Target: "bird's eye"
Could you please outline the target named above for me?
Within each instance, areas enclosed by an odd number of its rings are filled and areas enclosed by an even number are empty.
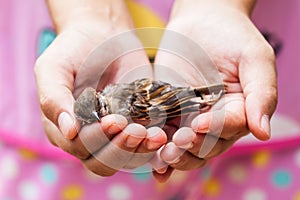
[[[100,108],[100,104],[98,95],[96,95],[95,100],[95,106],[96,110],[99,110]]]

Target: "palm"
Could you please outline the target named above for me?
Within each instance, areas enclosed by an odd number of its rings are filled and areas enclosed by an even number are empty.
[[[189,13],[185,16],[178,16],[170,22],[167,28],[183,35],[191,39],[200,46],[207,54],[218,71],[215,75],[220,77],[227,87],[227,93],[223,101],[218,102],[209,112],[190,115],[181,119],[175,119],[166,123],[165,130],[171,136],[175,133],[176,137],[172,141],[179,146],[192,142],[193,146],[186,151],[181,157],[189,159],[191,163],[197,157],[207,160],[220,154],[226,150],[237,140],[249,132],[246,122],[246,111],[245,96],[247,91],[251,86],[250,82],[240,80],[245,80],[244,66],[258,55],[260,51],[255,52],[259,46],[265,47],[266,43],[264,39],[256,28],[246,16],[231,10],[230,12],[213,14],[206,15],[201,23],[197,20],[204,16],[195,16]],[[160,51],[157,56],[156,63],[156,77],[166,81],[178,83],[179,79],[183,80],[188,84],[193,86],[202,85],[204,81],[196,75],[195,69],[187,62],[182,60],[179,56],[172,54]],[[196,168],[203,165],[200,161],[195,161],[194,165],[182,164],[184,161],[171,165],[172,167],[184,170]],[[188,141],[187,136],[182,133],[182,137],[174,132],[180,132],[181,126],[191,127],[197,134]],[[210,145],[208,151],[199,151],[206,140],[206,136],[210,138],[214,138],[213,147]],[[179,72],[181,77],[173,81],[171,76],[166,76],[165,66],[170,71],[175,71]],[[169,151],[167,146],[161,155],[165,161],[170,160],[174,160],[175,154],[165,153]],[[216,77],[205,74],[209,78],[205,81],[212,82],[221,79],[211,80]],[[206,71],[205,66],[201,66],[201,60],[193,63],[199,63],[198,69]],[[195,54],[196,50],[191,48],[190,54]],[[182,48],[186,48],[186,42],[182,42]],[[200,54],[199,58],[204,58]],[[180,45],[180,41],[176,41]],[[202,15],[198,13],[195,15]],[[197,58],[197,56],[192,57]]]

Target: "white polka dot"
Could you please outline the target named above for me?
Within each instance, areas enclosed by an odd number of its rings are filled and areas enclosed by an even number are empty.
[[[11,179],[16,178],[18,176],[19,172],[19,167],[16,161],[16,160],[11,157],[5,157],[5,158],[1,160],[0,167],[0,174],[2,178]]]
[[[237,164],[235,165],[233,165],[229,167],[228,171],[228,175],[232,181],[236,183],[240,183],[246,180],[247,178],[247,171],[244,166]]]
[[[298,150],[295,155],[295,162],[298,167],[300,167],[300,150]]]
[[[122,184],[114,184],[110,187],[109,187],[108,191],[108,195],[109,199],[116,200],[124,200],[131,199],[131,192],[130,190],[126,185]]]
[[[21,199],[28,200],[42,199],[39,196],[39,191],[40,191],[36,183],[35,183],[31,181],[24,181],[20,183],[18,190],[21,197]]]
[[[243,200],[266,200],[267,198],[267,196],[265,192],[260,189],[256,188],[253,188],[248,190],[244,193],[243,198]]]

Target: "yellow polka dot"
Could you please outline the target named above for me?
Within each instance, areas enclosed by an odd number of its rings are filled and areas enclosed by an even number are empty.
[[[69,185],[63,189],[62,194],[62,199],[65,200],[78,200],[83,199],[84,191],[82,187],[78,185]]]
[[[203,189],[203,193],[207,196],[209,196],[214,197],[219,195],[221,190],[221,186],[220,182],[216,179],[214,178],[212,178],[208,180],[204,185]]]
[[[300,190],[297,192],[296,193],[294,197],[293,200],[300,200]]]
[[[166,190],[167,189],[167,185],[169,185],[165,183],[161,183],[157,182],[156,185],[156,189],[158,192],[162,192]]]
[[[21,149],[20,148],[19,152],[22,158],[24,158],[26,160],[33,160],[37,158],[38,157],[36,152],[30,151],[32,150],[24,149],[25,148]]]
[[[271,156],[269,151],[263,150],[265,151],[260,151],[254,154],[252,158],[253,165],[258,168],[263,168],[267,166],[270,161],[270,158]]]

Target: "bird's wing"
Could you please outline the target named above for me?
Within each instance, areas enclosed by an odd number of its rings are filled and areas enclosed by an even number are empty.
[[[202,110],[210,108],[214,104],[218,101],[225,92],[224,84],[220,84],[216,85],[213,85],[194,88],[188,87],[175,87],[171,86],[166,90],[162,92],[154,98],[151,99],[149,103],[151,104],[150,111],[149,109],[150,116],[159,118],[162,117],[172,118],[181,116],[190,113],[195,112],[199,112]]]

